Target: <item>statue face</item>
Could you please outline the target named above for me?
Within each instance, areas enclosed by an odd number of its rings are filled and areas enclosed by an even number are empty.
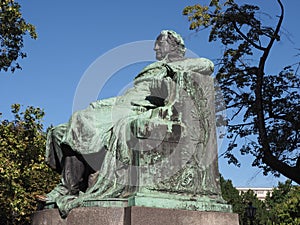
[[[161,60],[165,59],[169,52],[170,54],[171,50],[171,46],[168,42],[167,40],[167,36],[163,35],[159,35],[155,43],[154,49],[156,53],[156,58],[157,60]]]

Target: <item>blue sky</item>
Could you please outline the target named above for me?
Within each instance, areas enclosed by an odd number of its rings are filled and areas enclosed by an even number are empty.
[[[19,103],[25,106],[30,105],[43,108],[47,112],[43,122],[47,128],[50,124],[57,125],[67,121],[73,110],[74,97],[81,80],[100,57],[109,55],[113,49],[138,41],[154,40],[162,29],[172,29],[181,34],[185,40],[186,47],[199,56],[208,58],[213,61],[217,59],[221,53],[221,47],[216,43],[208,43],[207,31],[196,33],[188,29],[189,25],[186,17],[182,16],[182,11],[185,6],[205,1],[164,0],[140,1],[136,0],[120,1],[114,0],[106,1],[92,0],[84,2],[67,0],[59,1],[55,0],[50,1],[27,0],[29,1],[20,1],[24,17],[30,22],[36,26],[38,35],[37,41],[26,38],[24,49],[29,57],[19,61],[23,69],[12,74],[2,72],[0,76],[0,110],[3,114],[3,118],[9,118],[10,104]],[[286,65],[297,61],[294,55],[298,53],[294,48],[300,48],[299,13],[300,1],[294,1],[282,0],[287,10],[283,26],[285,33],[282,37],[282,41],[272,50],[272,56],[268,62],[267,71],[276,73]],[[236,186],[258,186],[262,187],[273,186],[277,184],[277,179],[271,176],[263,177],[258,169],[250,167],[249,158],[241,157],[243,167],[239,168],[228,166],[225,160],[220,159],[219,165],[221,172],[225,178],[231,179]],[[148,62],[144,61],[131,65],[125,65],[108,80],[100,91],[99,98],[109,97],[121,93],[124,88],[128,86],[133,78]],[[275,0],[265,1],[253,0],[248,3],[253,4],[263,2],[262,9],[266,10],[275,20],[279,10]],[[109,59],[105,66],[114,68],[114,63],[122,57],[117,55]],[[108,74],[101,74],[104,68],[99,68],[99,79]],[[147,57],[154,58],[154,52],[148,52]],[[224,152],[226,143],[224,142],[219,151]],[[266,19],[267,15],[261,14],[262,18]],[[134,53],[129,50],[128,57]]]

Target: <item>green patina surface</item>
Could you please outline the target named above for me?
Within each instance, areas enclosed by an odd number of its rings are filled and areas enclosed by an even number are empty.
[[[75,113],[67,124],[61,125],[61,142],[67,144],[83,154],[97,153],[105,149],[106,153],[94,183],[85,193],[80,193],[79,197],[64,195],[60,185],[48,195],[65,216],[73,208],[81,206],[123,207],[130,206],[142,206],[194,210],[230,212],[232,208],[222,200],[218,173],[214,104],[214,92],[213,79],[209,76],[213,70],[213,64],[207,59],[199,58],[197,59],[185,59],[180,61],[168,63],[157,62],[148,66],[136,77],[133,88],[129,89],[123,96],[94,102],[85,110]],[[59,134],[60,130],[56,128],[55,132]],[[48,147],[49,158],[51,152]]]
[[[184,58],[185,49],[183,40],[175,31],[161,31],[155,43],[156,58],[160,61],[151,64],[142,70],[134,80],[134,85],[121,96],[97,101],[90,104],[88,108],[74,113],[68,122],[53,128],[48,134],[46,149],[46,158],[49,165],[62,174],[62,182],[51,192],[47,194],[46,208],[58,207],[62,216],[67,216],[70,210],[76,207],[117,207],[140,206],[188,210],[231,212],[231,207],[225,203],[221,196],[218,166],[214,98],[214,84],[211,76],[214,65],[210,60],[203,58],[188,59]],[[84,188],[76,187],[80,182],[74,181],[79,171],[88,171],[87,168],[94,172],[86,175],[79,175],[80,179],[88,178]],[[67,163],[75,154],[81,158],[74,161],[77,167]],[[79,169],[84,164],[84,170]]]

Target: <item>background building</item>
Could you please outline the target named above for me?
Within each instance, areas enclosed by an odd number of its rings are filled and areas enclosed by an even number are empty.
[[[247,192],[248,190],[252,190],[257,196],[258,199],[264,201],[266,197],[268,192],[272,193],[273,189],[274,188],[263,188],[247,187],[238,187],[236,188],[239,192],[240,195],[242,192]]]

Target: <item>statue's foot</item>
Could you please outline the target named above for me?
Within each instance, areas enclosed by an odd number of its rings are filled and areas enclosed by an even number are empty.
[[[49,198],[47,196],[41,195],[35,195],[35,199],[40,202],[45,202],[49,201]]]
[[[123,198],[129,198],[132,194],[132,192],[127,192],[123,193],[120,197]]]

